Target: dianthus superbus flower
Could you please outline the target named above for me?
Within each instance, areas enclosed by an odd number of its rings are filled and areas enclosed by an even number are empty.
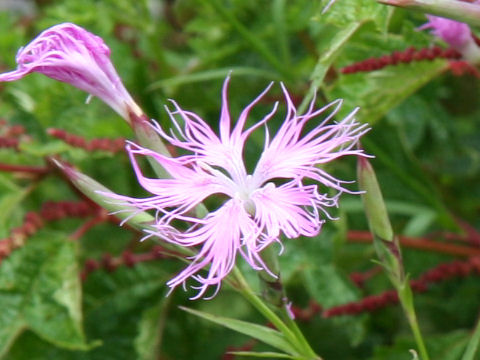
[[[19,49],[16,58],[18,66],[16,70],[0,74],[0,82],[17,80],[33,72],[41,73],[56,80],[70,84],[88,93],[101,99],[125,119],[129,121],[131,112],[139,116],[143,114],[123,85],[110,59],[110,50],[101,38],[72,23],[64,23],[54,26],[44,31],[25,47]]]
[[[465,59],[473,63],[477,63],[480,59],[480,51],[472,35],[471,29],[467,24],[453,20],[432,15],[426,15],[429,21],[420,27],[419,30],[430,29],[432,34],[441,39],[451,46],[454,49],[461,53]]]
[[[429,21],[425,24],[420,27],[420,29],[431,29],[432,34],[442,39],[451,46],[456,49],[460,49],[470,40],[471,36],[471,32],[470,28],[467,24],[463,23],[453,20],[436,16],[430,15],[426,15]]]
[[[282,86],[287,108],[285,119],[275,136],[271,137],[266,128],[265,145],[254,170],[250,175],[246,169],[243,156],[246,141],[254,130],[266,124],[276,111],[277,106],[261,120],[250,128],[246,128],[247,117],[252,108],[269,89],[271,85],[242,111],[236,123],[232,124],[227,101],[228,77],[223,85],[221,110],[218,136],[197,114],[182,109],[176,102],[172,101],[174,109],[168,111],[177,133],[166,133],[159,125],[155,125],[156,130],[167,142],[189,153],[176,157],[168,157],[132,143],[127,148],[138,182],[154,196],[143,199],[137,199],[119,195],[114,196],[134,210],[142,211],[152,209],[157,211],[156,230],[149,233],[177,245],[199,248],[198,254],[191,259],[191,263],[168,283],[172,289],[191,278],[199,282],[197,298],[202,297],[210,286],[216,286],[217,292],[221,282],[233,268],[238,253],[255,269],[269,271],[259,255],[264,248],[275,242],[280,242],[280,237],[295,238],[302,236],[312,237],[318,234],[328,214],[326,209],[337,205],[338,195],[345,190],[344,182],[328,174],[320,166],[345,155],[363,155],[363,151],[354,147],[358,140],[368,130],[366,125],[357,123],[354,117],[355,111],[338,123],[330,121],[341,105],[341,101],[336,101],[320,109],[315,110],[312,103],[306,114],[298,115],[286,89]],[[151,157],[164,167],[171,177],[166,179],[149,178],[144,175],[137,161],[138,156]],[[221,206],[202,218],[195,217],[192,210],[207,198],[218,195],[226,199]],[[331,113],[309,131],[304,130],[306,123],[316,120],[325,112]],[[174,229],[173,220],[180,220],[189,224],[185,231]],[[327,196],[330,189],[338,190],[335,196]],[[206,275],[199,273],[205,267]]]

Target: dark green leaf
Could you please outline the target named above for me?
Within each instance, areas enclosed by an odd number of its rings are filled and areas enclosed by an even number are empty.
[[[4,309],[0,316],[0,353],[4,354],[15,339],[23,330],[30,329],[44,339],[58,346],[73,349],[88,349],[82,327],[81,291],[75,252],[76,245],[66,240],[64,236],[50,233],[46,233],[31,239],[23,248],[13,252],[9,258],[2,262],[0,269],[0,306]]]

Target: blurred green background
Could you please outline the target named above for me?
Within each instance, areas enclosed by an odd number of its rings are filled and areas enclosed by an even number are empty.
[[[112,60],[126,87],[148,115],[168,128],[169,120],[164,108],[170,98],[201,116],[217,129],[223,79],[232,71],[229,99],[233,119],[272,81],[278,82],[267,96],[253,111],[248,121],[252,125],[282,99],[279,81],[284,82],[297,105],[316,88],[318,107],[337,98],[343,98],[342,117],[360,105],[357,118],[373,127],[362,142],[376,169],[395,231],[403,236],[426,237],[439,244],[451,243],[450,238],[464,239],[460,245],[477,249],[480,205],[480,131],[479,80],[473,76],[454,76],[448,70],[448,60],[419,61],[365,73],[342,74],[340,68],[373,56],[378,57],[413,46],[418,49],[436,44],[446,46],[427,33],[415,30],[426,20],[422,14],[388,8],[369,0],[339,0],[323,15],[326,1],[298,0],[62,0],[0,0],[0,71],[14,69],[16,52],[45,28],[63,22],[73,22],[102,37],[112,51]],[[102,268],[91,273],[83,283],[79,276],[87,259],[101,259],[106,253],[119,257],[126,249],[138,254],[150,251],[155,241],[138,242],[142,235],[108,222],[97,225],[75,242],[69,238],[86,220],[68,219],[49,223],[0,263],[0,355],[7,360],[58,359],[229,359],[225,354],[230,348],[253,344],[255,350],[270,350],[267,346],[181,311],[178,305],[262,324],[266,321],[226,285],[212,301],[189,301],[194,292],[178,289],[167,298],[165,282],[184,266],[178,260],[162,259],[108,271]],[[131,196],[146,196],[135,179],[126,155],[83,151],[48,135],[46,129],[54,127],[90,139],[101,137],[134,139],[130,127],[97,98],[85,105],[86,93],[34,73],[18,82],[0,85],[0,118],[6,121],[0,128],[0,136],[13,124],[25,126],[18,151],[0,147],[0,163],[44,166],[46,157],[57,154],[114,191]],[[314,301],[326,309],[390,289],[387,277],[378,273],[360,289],[349,279],[349,273],[374,269],[372,244],[352,242],[351,230],[368,230],[359,196],[344,194],[335,214],[340,220],[327,222],[319,238],[284,241],[285,251],[281,257],[282,275],[294,305],[302,308]],[[324,318],[320,313],[298,322],[315,351],[328,360],[366,359],[411,360],[412,339],[399,306],[392,306],[358,315]],[[478,270],[472,275],[432,285],[427,292],[416,295],[417,312],[433,359],[459,360],[479,311],[480,288]],[[38,211],[45,201],[78,200],[79,196],[58,174],[34,179],[11,172],[0,172],[0,240],[9,237],[28,211]],[[413,279],[438,264],[455,260],[454,254],[404,248],[405,267]],[[355,180],[355,159],[343,159],[327,167],[332,174],[346,180]],[[260,131],[247,146],[246,163],[254,165],[265,139]],[[256,274],[239,257],[238,262],[252,285],[257,286]],[[282,109],[269,125],[272,134],[282,121]]]

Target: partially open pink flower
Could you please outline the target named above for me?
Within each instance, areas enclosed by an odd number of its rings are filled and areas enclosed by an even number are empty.
[[[426,29],[432,29],[432,34],[442,39],[452,47],[459,51],[469,43],[472,39],[470,27],[467,24],[456,21],[449,19],[431,15],[426,15],[429,21],[425,24],[420,27],[421,30]]]
[[[32,72],[37,72],[59,81],[68,83],[92,95],[100,98],[125,119],[129,122],[129,112],[140,116],[142,112],[124,87],[110,59],[110,51],[101,38],[74,24],[64,23],[52,27],[44,31],[25,47],[19,49],[16,58],[18,66],[16,70],[0,74],[0,81],[15,81]]]
[[[172,158],[131,143],[126,147],[140,185],[154,195],[149,198],[139,199],[116,195],[104,194],[120,200],[134,211],[155,210],[157,214],[155,226],[157,230],[149,233],[175,244],[187,247],[200,247],[199,251],[190,264],[167,284],[173,288],[192,278],[200,284],[197,298],[202,297],[210,285],[218,287],[233,268],[237,252],[256,270],[268,270],[259,253],[273,242],[280,242],[280,237],[295,238],[301,236],[313,237],[318,234],[328,214],[326,208],[337,206],[338,195],[345,190],[344,183],[329,174],[320,166],[345,155],[364,155],[362,150],[354,147],[358,140],[368,129],[366,124],[360,124],[354,120],[355,111],[339,122],[330,122],[342,104],[339,100],[315,111],[312,103],[306,114],[298,115],[286,89],[282,86],[287,106],[286,116],[276,135],[271,138],[266,127],[264,149],[253,172],[248,174],[243,159],[246,141],[254,130],[266,124],[276,111],[277,106],[259,122],[247,129],[245,127],[249,112],[269,89],[271,85],[244,109],[233,127],[228,107],[227,92],[229,77],[224,84],[218,136],[197,114],[182,109],[173,101],[174,111],[168,111],[177,133],[168,134],[158,125],[154,128],[166,141],[190,153]],[[144,175],[137,161],[138,155],[151,157],[167,170],[171,177],[167,179],[149,178]],[[212,196],[225,199],[223,204],[201,219],[192,215],[192,211],[200,203]],[[306,132],[305,125],[325,112],[331,112],[326,118]],[[172,223],[175,219],[188,223],[186,231],[175,230]],[[326,195],[332,188],[339,192],[333,196]],[[209,268],[206,276],[199,274],[203,268]],[[180,117],[183,126],[177,121]]]

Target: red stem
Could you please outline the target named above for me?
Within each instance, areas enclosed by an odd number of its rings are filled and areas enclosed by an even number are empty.
[[[32,166],[8,164],[0,163],[0,171],[11,172],[19,172],[24,173],[37,174],[41,175],[46,174],[50,172],[50,169],[47,167]]]
[[[423,273],[420,277],[415,280],[410,281],[413,292],[424,292],[428,290],[430,285],[457,277],[465,277],[473,274],[477,275],[480,274],[480,257],[472,257],[465,261],[456,261],[441,264]],[[384,307],[388,305],[398,303],[398,296],[395,290],[389,290],[380,294],[367,296],[359,301],[353,302],[338,306],[333,307],[324,311],[322,316],[327,317],[345,315],[355,315],[364,312],[373,311]]]
[[[466,257],[471,257],[480,256],[480,249],[478,248],[467,246],[442,243],[419,237],[413,237],[399,236],[399,239],[402,246],[428,251],[432,251],[452,255]],[[367,243],[371,243],[373,239],[371,234],[366,231],[352,231],[347,232],[347,238],[349,242]]]

